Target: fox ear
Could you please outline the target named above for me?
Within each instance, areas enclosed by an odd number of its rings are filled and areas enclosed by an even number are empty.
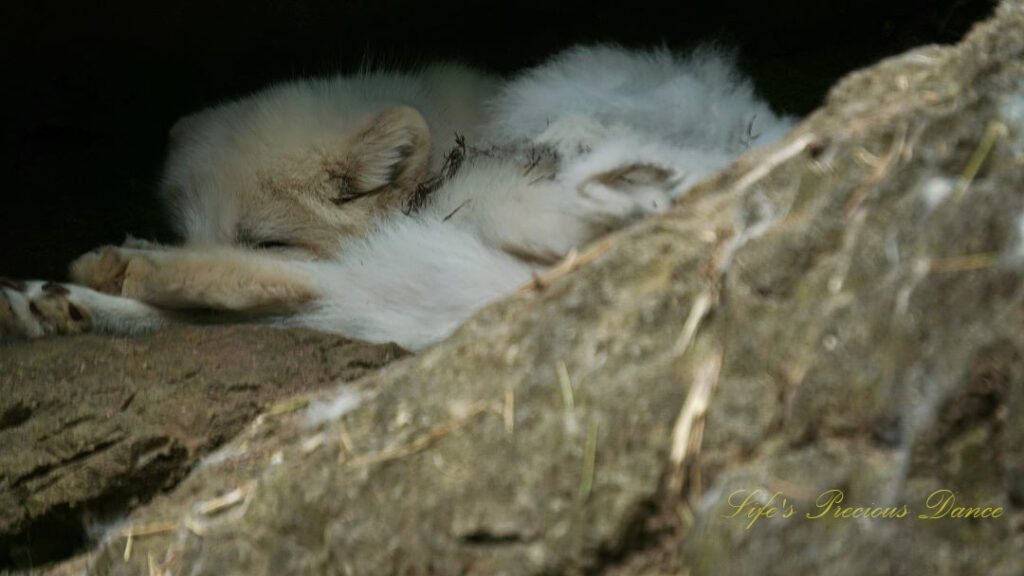
[[[343,177],[344,181],[339,202],[389,186],[414,186],[428,168],[430,148],[430,134],[428,126],[420,113],[411,107],[401,106],[380,114],[352,138]]]

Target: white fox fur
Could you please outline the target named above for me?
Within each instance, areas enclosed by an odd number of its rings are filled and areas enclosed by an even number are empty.
[[[79,286],[1,284],[0,328],[27,337],[94,328],[132,333],[189,318],[188,308],[210,308],[277,325],[304,326],[374,342],[393,341],[415,351],[444,338],[480,308],[512,292],[576,248],[638,217],[661,211],[690,186],[727,163],[747,147],[780,138],[792,124],[758,100],[727,58],[707,50],[683,59],[664,51],[640,52],[602,46],[573,49],[509,82],[491,99],[492,80],[460,68],[438,67],[415,78],[379,75],[287,84],[188,118],[176,126],[163,189],[186,241],[182,248],[137,244],[105,248],[78,259],[71,271]],[[466,133],[471,146],[444,167],[439,165],[449,134]]]
[[[755,96],[752,84],[736,68],[732,58],[727,53],[708,47],[702,47],[683,57],[664,49],[637,51],[606,45],[572,48],[554,57],[544,65],[528,71],[504,87],[488,106],[492,116],[484,131],[485,138],[500,142],[527,141],[539,137],[554,120],[571,115],[581,116],[604,126],[626,126],[647,138],[663,141],[677,147],[735,156],[751,146],[777,140],[786,134],[793,125],[792,119],[779,117],[762,101]]]

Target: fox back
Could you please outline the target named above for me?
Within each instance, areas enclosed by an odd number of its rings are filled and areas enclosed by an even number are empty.
[[[442,151],[453,147],[455,131],[472,136],[481,122],[483,105],[497,85],[493,78],[458,65],[437,65],[416,74],[376,73],[297,81],[273,86],[248,97],[183,117],[170,131],[170,149],[160,190],[180,234],[186,243],[198,243],[288,247],[325,258],[335,251],[342,239],[362,235],[383,215],[396,208],[440,161]]]

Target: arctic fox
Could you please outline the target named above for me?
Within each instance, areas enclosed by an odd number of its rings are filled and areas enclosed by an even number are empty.
[[[600,45],[573,49],[499,87],[488,77],[462,68],[440,67],[415,78],[376,75],[283,85],[182,120],[174,128],[162,191],[185,241],[181,247],[165,247],[131,240],[121,247],[104,247],[78,258],[70,268],[75,284],[0,281],[0,330],[26,338],[94,329],[129,334],[178,322],[211,318],[195,309],[218,310],[217,321],[252,320],[278,325],[310,327],[372,342],[392,341],[414,351],[443,339],[481,307],[515,291],[573,250],[636,218],[664,210],[690,186],[733,159],[754,141],[759,145],[781,137],[793,125],[760,102],[728,58],[706,49],[683,59],[666,51],[632,51]],[[449,137],[457,131],[464,135],[444,160]]]

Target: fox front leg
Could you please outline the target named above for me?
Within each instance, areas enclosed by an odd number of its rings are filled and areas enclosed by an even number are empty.
[[[226,246],[188,246],[177,248],[142,249],[119,247],[104,247],[82,256],[71,265],[71,276],[74,281],[100,291],[140,301],[160,308],[175,309],[197,308],[228,311],[278,313],[295,311],[316,298],[318,291],[310,273],[294,261],[249,249]]]

